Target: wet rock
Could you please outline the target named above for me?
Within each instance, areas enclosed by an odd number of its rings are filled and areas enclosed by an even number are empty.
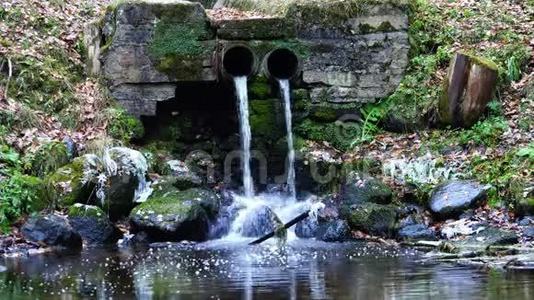
[[[297,237],[302,238],[315,238],[318,230],[319,224],[317,220],[309,218],[306,219],[300,222],[295,225],[295,233]]]
[[[163,174],[161,175],[168,175],[172,176],[174,180],[174,184],[177,188],[182,190],[196,187],[200,187],[202,184],[202,179],[185,164],[187,163],[177,160],[171,160],[166,162]]]
[[[70,225],[65,217],[53,214],[46,215],[41,215],[30,218],[23,226],[21,230],[22,233],[25,238],[31,241],[44,244],[50,246],[55,246],[69,248],[81,248],[82,244],[82,238]]]
[[[86,243],[91,245],[106,244],[111,244],[116,242],[121,236],[120,232],[109,219],[102,209],[96,206],[85,205],[81,204],[75,204],[69,208],[68,215],[68,219],[70,224],[81,236]]]
[[[351,229],[356,230],[360,230],[373,235],[388,236],[393,236],[396,227],[397,211],[397,207],[392,205],[382,205],[374,203],[362,203],[351,205],[349,209],[345,208],[342,212],[349,224]]]
[[[473,235],[458,244],[464,247],[473,248],[486,248],[490,246],[507,245],[512,245],[518,243],[518,238],[517,234],[511,231],[493,227],[489,227]]]
[[[430,209],[438,218],[456,218],[466,210],[475,207],[485,200],[487,196],[484,187],[477,183],[472,181],[453,181],[437,187],[432,193],[430,201]]]
[[[224,236],[229,233],[231,225],[237,216],[239,209],[236,205],[229,205],[222,208],[217,216],[216,220],[210,225],[209,238],[214,239],[222,238]]]
[[[269,233],[284,225],[278,217],[269,207],[262,205],[248,212],[243,222],[241,230],[241,235],[248,237],[260,237]]]
[[[200,241],[205,240],[208,236],[210,219],[216,215],[219,209],[219,196],[210,190],[195,188],[183,191],[175,189],[155,192],[150,199],[135,208],[130,215],[130,221],[134,232],[144,231],[148,234],[152,241],[176,241],[187,240]]]
[[[350,230],[349,226],[347,222],[343,220],[338,220],[330,222],[320,225],[317,231],[317,238],[323,241],[328,242],[341,242],[345,241],[350,238]]]
[[[94,191],[93,196],[90,200],[90,204],[101,206],[110,216],[114,220],[124,216],[127,216],[138,201],[143,201],[146,196],[145,191],[147,187],[146,179],[148,168],[148,162],[141,152],[125,147],[115,147],[105,151],[103,155],[99,156],[90,154],[83,157],[85,159],[84,172],[87,183]]]
[[[518,225],[523,226],[525,226],[534,225],[534,217],[532,216],[526,216],[519,220]]]
[[[437,238],[434,230],[423,224],[412,224],[414,225],[409,225],[402,227],[399,231],[398,235],[400,239],[407,240],[434,240]]]
[[[370,202],[380,204],[388,204],[392,202],[393,193],[389,187],[379,180],[368,175],[357,172],[352,172],[347,175],[345,184],[342,187],[340,196],[344,204],[353,204]]]
[[[523,237],[524,237],[530,240],[534,239],[534,226],[531,226],[524,228],[522,232]]]

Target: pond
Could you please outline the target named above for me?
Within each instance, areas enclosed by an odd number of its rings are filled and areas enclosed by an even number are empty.
[[[0,299],[55,299],[59,297],[66,299],[97,298],[101,299],[120,298],[159,299],[163,298],[182,299],[427,299],[431,298],[444,299],[526,299],[534,295],[534,274],[529,273],[492,271],[446,264],[422,263],[420,259],[424,254],[407,249],[386,248],[360,243],[330,244],[315,241],[297,240],[281,247],[272,243],[256,246],[247,246],[245,242],[227,242],[221,240],[198,244],[175,244],[163,247],[147,248],[103,249],[99,248],[87,249],[80,253],[52,253],[30,257],[4,258],[3,264],[6,268],[0,275]]]

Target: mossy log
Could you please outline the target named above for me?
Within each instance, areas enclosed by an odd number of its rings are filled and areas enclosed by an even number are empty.
[[[463,53],[456,53],[451,63],[439,105],[439,120],[442,125],[451,125],[454,127],[461,127],[468,128],[475,124],[484,112],[487,104],[491,99],[496,85],[498,73],[497,67],[494,63]]]

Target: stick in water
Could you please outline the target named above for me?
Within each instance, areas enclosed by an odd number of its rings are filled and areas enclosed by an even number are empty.
[[[296,224],[301,221],[305,219],[309,216],[310,212],[310,210],[307,211],[301,214],[284,225],[282,229],[288,229]],[[278,230],[273,231],[262,237],[248,244],[251,245],[256,245],[261,243],[275,236],[276,232],[280,229],[276,229]]]

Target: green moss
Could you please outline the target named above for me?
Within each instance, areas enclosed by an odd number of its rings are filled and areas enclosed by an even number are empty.
[[[296,39],[286,39],[284,40],[258,41],[249,41],[248,44],[258,57],[263,57],[271,51],[277,49],[284,48],[293,51],[301,60],[306,58],[310,56],[311,50],[309,45],[307,42]]]
[[[63,142],[56,142],[47,143],[39,147],[35,153],[28,154],[24,157],[24,161],[27,169],[32,175],[42,177],[69,163],[69,157],[68,152],[66,146]]]
[[[359,124],[346,122],[324,123],[319,123],[306,118],[304,121],[295,128],[295,133],[306,139],[317,141],[326,141],[331,145],[341,150],[347,150],[351,148],[353,141],[359,137],[361,132]]]
[[[193,215],[197,213],[203,213],[207,212],[209,216],[215,212],[218,204],[218,198],[213,192],[197,188],[190,189],[183,191],[166,186],[164,189],[154,194],[146,201],[132,210],[131,215],[151,215],[156,214],[167,215],[165,214],[181,215],[185,217]]]
[[[254,99],[268,99],[272,96],[271,86],[266,77],[264,76],[257,76],[250,82],[249,83],[248,88],[249,94],[249,98]]]
[[[275,141],[283,135],[284,131],[277,116],[281,116],[280,111],[281,111],[280,100],[276,99],[272,99],[268,100],[253,100],[249,101],[250,117],[249,115],[250,124],[253,136],[261,136],[271,142]]]
[[[78,203],[69,207],[67,213],[68,217],[72,218],[77,217],[91,217],[93,218],[106,220],[107,215],[106,215],[102,209],[96,206],[85,205],[83,204]]]
[[[321,106],[323,107],[318,107],[312,110],[310,117],[315,120],[321,122],[333,122],[337,120],[337,114],[338,116],[336,109],[335,109],[331,107]]]
[[[108,125],[107,129],[108,133],[112,138],[128,143],[133,139],[139,139],[143,137],[144,133],[144,129],[143,125],[141,121],[135,117],[127,113],[123,108],[118,108],[112,107],[107,109],[106,113],[105,113],[108,118]]]
[[[472,53],[463,51],[465,52],[460,52],[460,53],[469,57],[475,64],[483,66],[492,70],[498,71],[498,65],[492,61],[486,58],[472,54]]]
[[[49,202],[54,204],[59,207],[66,207],[78,202],[87,201],[90,193],[89,189],[82,184],[85,159],[82,157],[78,157],[71,163],[59,169],[45,178],[44,182],[47,189],[47,198]]]
[[[384,235],[390,235],[394,232],[396,224],[396,207],[392,205],[383,205],[372,203],[366,203],[362,204],[354,205],[350,208],[346,207],[342,210],[352,230],[360,230],[371,234]]]

